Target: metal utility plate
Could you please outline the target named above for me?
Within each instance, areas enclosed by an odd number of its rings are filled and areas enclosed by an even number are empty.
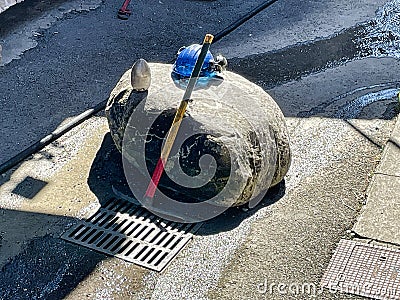
[[[62,235],[63,239],[125,260],[156,271],[161,271],[184,246],[192,237],[202,224],[183,224],[164,220],[152,214],[144,208],[135,205],[127,201],[113,198],[107,204],[86,220],[81,221]]]
[[[375,299],[400,299],[400,251],[395,249],[348,240],[341,240],[330,262],[321,282],[321,286],[331,290],[363,296]]]

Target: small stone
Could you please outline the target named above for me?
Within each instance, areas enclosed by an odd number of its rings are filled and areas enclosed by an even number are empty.
[[[150,68],[147,62],[143,59],[138,59],[140,60],[136,61],[132,67],[131,72],[131,85],[133,90],[138,91],[145,91],[149,89],[151,82],[151,75]]]

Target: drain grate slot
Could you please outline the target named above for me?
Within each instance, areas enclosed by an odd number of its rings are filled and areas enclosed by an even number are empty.
[[[341,240],[337,248],[321,281],[321,286],[336,291],[358,295],[380,300],[393,299],[400,299],[400,251],[395,249],[347,240]]]
[[[182,224],[164,220],[159,218],[143,208],[126,201],[113,198],[86,220],[83,220],[63,234],[62,238],[66,240],[106,254],[111,255],[156,271],[161,271],[185,245],[192,237],[195,232],[200,228],[201,223],[193,224]]]

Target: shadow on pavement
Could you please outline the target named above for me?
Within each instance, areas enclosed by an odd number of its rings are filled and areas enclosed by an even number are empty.
[[[104,260],[107,256],[65,241],[59,238],[65,228],[76,220],[72,218],[37,213],[9,210],[1,210],[2,216],[0,225],[2,229],[0,242],[1,250],[0,261],[2,265],[0,275],[0,299],[63,299],[83,280],[91,273],[99,262]],[[52,223],[52,228],[48,227]]]
[[[208,221],[197,233],[199,235],[212,235],[232,230],[239,226],[243,221],[259,212],[260,210],[269,206],[273,204],[278,201],[285,195],[286,189],[285,181],[284,180],[269,190],[261,202],[254,208],[244,212],[243,207],[237,207],[229,208],[226,212],[219,216],[213,219]]]
[[[14,194],[16,194],[28,199],[32,199],[49,183],[47,182],[30,176],[26,176],[23,181],[22,181],[16,186],[12,192]]]
[[[104,137],[101,145],[92,164],[87,182],[90,189],[96,196],[103,207],[111,197],[115,197],[112,187],[114,185],[118,186],[118,190],[123,191],[125,194],[133,196],[126,181],[122,164],[122,158],[120,153],[115,146],[110,133],[106,133]]]

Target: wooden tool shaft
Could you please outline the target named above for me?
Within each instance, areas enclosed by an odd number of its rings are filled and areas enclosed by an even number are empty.
[[[204,41],[199,55],[197,59],[193,70],[191,75],[183,97],[179,107],[175,115],[170,129],[168,133],[157,164],[150,183],[145,194],[145,198],[153,198],[168,159],[169,155],[177,136],[180,126],[182,120],[186,111],[187,107],[198,78],[200,74],[204,61],[213,39],[213,37],[211,34],[207,34],[204,39]]]

